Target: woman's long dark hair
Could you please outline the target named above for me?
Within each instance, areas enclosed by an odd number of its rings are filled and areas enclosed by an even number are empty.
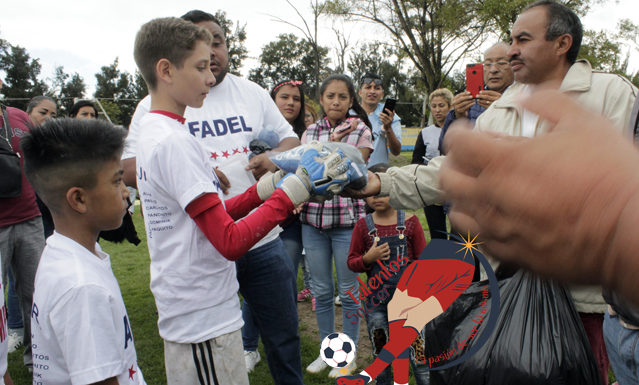
[[[270,94],[273,100],[275,101],[277,93],[281,90],[282,86],[287,84],[292,86],[297,87],[300,93],[300,98],[301,106],[298,115],[294,120],[292,124],[294,131],[297,135],[299,139],[306,130],[306,126],[304,122],[305,118],[305,97],[301,83],[298,84],[293,82],[292,80],[285,80],[275,85]]]
[[[361,105],[359,104],[357,96],[354,85],[350,77],[344,74],[335,74],[331,75],[323,81],[320,87],[320,95],[323,95],[327,87],[331,82],[336,81],[341,81],[345,83],[347,87],[350,96],[353,101],[351,109],[355,112],[355,116],[361,120],[372,130],[372,126],[369,119],[368,120],[368,115]],[[322,113],[324,118],[326,114],[322,106]],[[347,117],[353,116],[349,111]]]

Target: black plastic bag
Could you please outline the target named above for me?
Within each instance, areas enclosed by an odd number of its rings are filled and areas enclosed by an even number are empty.
[[[597,366],[579,316],[567,291],[557,283],[540,278],[529,272],[520,270],[511,277],[499,281],[501,307],[496,327],[484,345],[474,354],[458,365],[447,369],[431,371],[431,384],[479,385],[486,384],[580,384],[597,385],[601,384]],[[482,308],[486,312],[486,297],[490,295],[486,281],[474,282],[444,313],[429,323],[425,328],[426,354],[433,369],[463,356],[477,341],[486,328],[487,322],[478,322]]]

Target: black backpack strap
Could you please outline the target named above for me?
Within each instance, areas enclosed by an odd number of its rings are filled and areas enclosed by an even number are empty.
[[[6,142],[9,149],[14,152],[13,148],[11,144],[11,128],[9,122],[8,114],[5,106],[1,105],[3,121],[2,128],[3,128],[0,135],[0,143],[3,145],[1,142]]]

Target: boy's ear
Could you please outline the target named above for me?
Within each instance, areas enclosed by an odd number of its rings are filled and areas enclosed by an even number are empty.
[[[156,72],[158,79],[166,83],[170,83],[172,78],[172,63],[167,59],[162,57],[156,64]]]
[[[83,188],[77,187],[71,187],[66,194],[66,200],[71,209],[78,213],[83,214],[87,212],[87,199],[86,192]]]

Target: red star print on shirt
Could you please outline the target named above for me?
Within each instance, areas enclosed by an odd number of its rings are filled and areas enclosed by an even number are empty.
[[[215,152],[212,152],[211,154],[211,158],[212,158],[216,160],[219,155]]]
[[[223,151],[222,155],[223,157],[228,158],[230,156],[228,151]]]
[[[233,149],[233,155],[238,154],[240,153],[240,149],[238,147],[237,149]]]
[[[243,151],[244,153],[248,153],[249,152],[249,148],[245,146],[243,146]]]
[[[132,381],[133,380],[133,376],[136,372],[137,371],[133,369],[134,367],[134,365],[132,365],[131,368],[127,369],[129,370],[129,377]]]

